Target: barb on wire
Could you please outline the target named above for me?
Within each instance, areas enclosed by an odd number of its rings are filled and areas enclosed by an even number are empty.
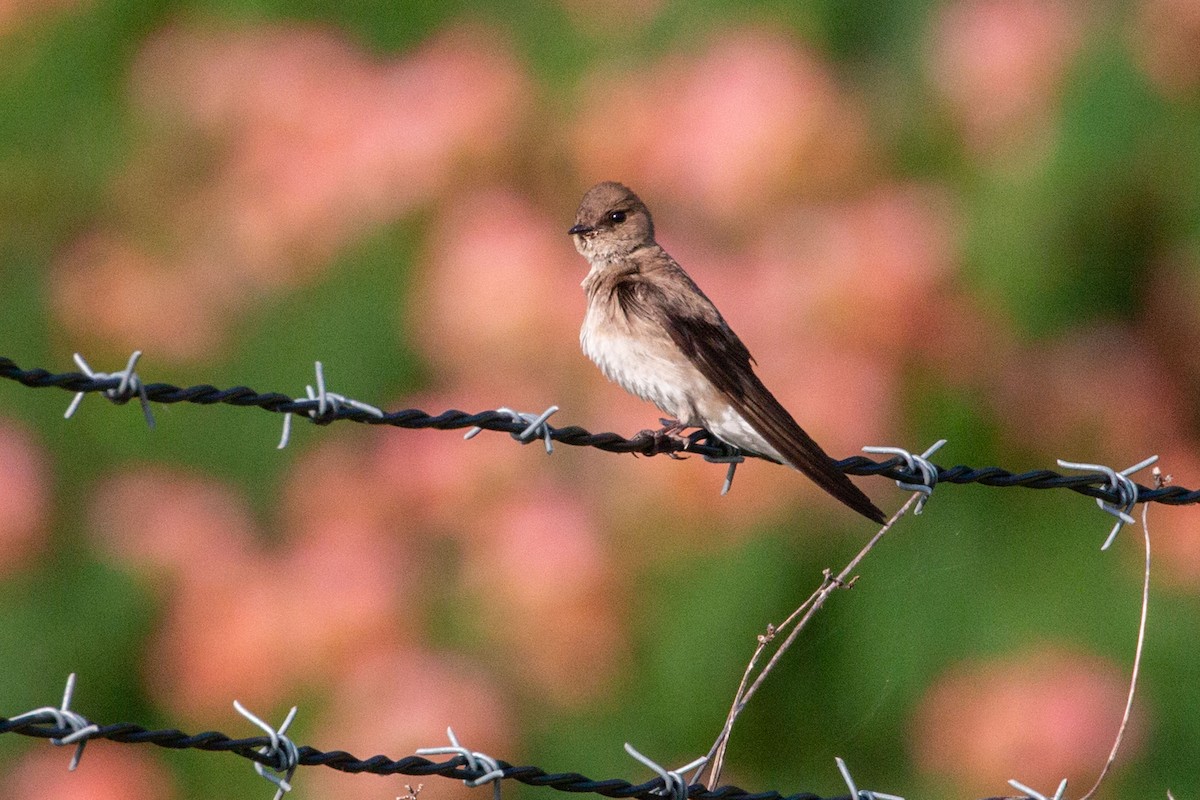
[[[297,707],[293,706],[277,730],[249,711],[235,699],[233,705],[236,711],[267,734],[270,743],[258,750],[259,754],[269,759],[272,763],[266,765],[258,761],[254,761],[254,767],[258,775],[277,787],[273,800],[279,800],[292,789],[291,780],[299,764],[299,750],[292,740],[284,734],[296,716]],[[268,774],[267,769],[273,770]]]
[[[547,454],[553,454],[553,441],[551,436],[552,428],[547,423],[548,418],[560,410],[558,405],[552,405],[539,415],[518,411],[505,407],[498,408],[496,413],[507,414],[516,422],[527,423],[527,427],[521,431],[509,433],[513,439],[523,444],[527,444],[540,437],[544,441]],[[481,426],[474,426],[463,436],[464,440],[470,440],[484,430]]]
[[[382,413],[359,402],[328,403],[331,396],[327,391],[325,416],[321,418],[319,397],[296,399],[282,393],[260,393],[244,385],[221,389],[205,384],[183,387],[160,383],[142,384],[140,390],[151,403],[227,404],[237,406],[253,406],[274,413],[306,413],[317,410],[317,421],[351,420],[362,424],[385,425],[410,429],[431,428],[441,430],[479,427],[486,430],[509,433],[524,433],[529,423],[494,410],[472,414],[454,409],[433,415],[419,409],[405,409]],[[1100,470],[1094,474],[1064,475],[1043,469],[1015,473],[997,466],[973,467],[963,465],[943,467],[930,463],[939,484],[979,484],[995,487],[1021,486],[1034,489],[1066,488],[1113,505],[1127,501]],[[556,428],[546,424],[546,434],[556,443],[600,449],[607,452],[647,455],[672,454],[684,451],[719,458],[729,455],[728,448],[704,440],[703,431],[696,441],[692,438],[656,437],[648,433],[627,438],[612,432],[593,433],[578,426]],[[22,369],[9,358],[0,356],[0,376],[32,388],[58,387],[71,392],[104,392],[121,386],[120,375],[82,374],[77,372],[54,374],[42,369]],[[897,456],[878,462],[861,455],[834,462],[836,467],[847,474],[858,476],[880,475],[895,480],[913,481],[914,475],[904,458]],[[1171,505],[1200,504],[1200,490],[1174,485],[1153,488],[1136,485],[1138,502],[1155,502]]]
[[[310,385],[305,385],[308,402],[315,401],[315,407],[310,407],[306,412],[313,421],[319,424],[326,424],[338,418],[338,412],[343,408],[351,408],[377,418],[384,418],[384,412],[375,406],[326,390],[322,361],[315,361],[315,369],[317,386],[316,390]],[[284,449],[290,441],[292,410],[284,413],[283,431],[277,449]]]
[[[932,464],[928,460],[934,453],[947,443],[947,439],[940,439],[919,456],[915,456],[908,451],[898,447],[868,446],[862,448],[864,452],[875,454],[888,454],[899,456],[904,462],[908,471],[920,481],[896,479],[897,486],[903,490],[920,492],[922,496],[918,500],[913,511],[914,516],[921,514],[926,503],[931,496],[938,481],[938,468]]]
[[[1011,779],[1007,782],[1016,790],[1024,793],[1032,800],[1063,800],[1067,786],[1067,779],[1063,779],[1060,783],[1055,793],[1051,796],[1046,796],[1022,783],[1014,779]]]
[[[138,395],[143,414],[150,429],[155,429],[155,420],[144,385],[134,369],[142,354],[141,350],[136,350],[131,355],[124,370],[113,373],[95,372],[80,353],[75,353],[73,359],[86,376],[96,381],[117,380],[116,386],[101,390],[106,398],[115,404],[123,404]],[[64,419],[69,419],[75,414],[87,391],[82,389],[76,393],[64,414]]]
[[[57,746],[78,744],[69,764],[69,770],[74,771],[78,766],[88,739],[99,731],[99,727],[69,708],[76,681],[76,673],[70,673],[66,681],[61,707],[57,708],[48,706],[29,711],[12,718],[10,722],[18,724],[53,724],[57,729],[70,731],[66,735],[50,738],[51,743]]]
[[[905,800],[900,796],[868,790],[860,790],[853,779],[845,762],[841,757],[835,757],[836,764],[849,790],[850,794],[851,800]]]
[[[493,783],[495,800],[499,800],[501,793],[501,781],[505,776],[505,771],[500,766],[497,760],[479,751],[472,751],[462,746],[451,728],[447,726],[447,736],[451,743],[451,747],[421,748],[415,751],[417,755],[456,755],[463,759],[468,770],[477,776],[464,779],[463,783],[471,789],[489,782]]]
[[[1158,461],[1158,455],[1154,455],[1124,470],[1118,472],[1104,465],[1071,462],[1060,459],[1056,460],[1060,467],[1095,473],[1101,473],[1107,477],[1107,488],[1116,495],[1116,502],[1111,503],[1097,497],[1096,502],[1103,511],[1118,519],[1101,548],[1103,552],[1110,547],[1121,528],[1125,524],[1133,524],[1135,520],[1130,513],[1139,500],[1139,487],[1129,476]]]
[[[694,769],[701,769],[708,761],[708,756],[703,756],[676,770],[667,770],[638,751],[629,743],[625,743],[624,748],[629,755],[656,773],[663,782],[663,786],[652,791],[656,794],[678,800],[687,800],[689,788],[687,780],[683,778],[682,774]]]

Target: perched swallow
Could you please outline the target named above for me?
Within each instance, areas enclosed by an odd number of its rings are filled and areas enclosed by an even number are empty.
[[[630,189],[617,182],[600,182],[583,196],[570,236],[591,267],[582,284],[589,303],[580,335],[581,348],[606,376],[636,396],[649,401],[676,420],[663,431],[674,434],[688,427],[702,428],[741,451],[765,457],[801,471],[839,501],[879,524],[885,515],[833,463],[830,457],[797,423],[754,373],[752,356],[707,297],[669,254],[655,241],[653,223],[647,207]]]

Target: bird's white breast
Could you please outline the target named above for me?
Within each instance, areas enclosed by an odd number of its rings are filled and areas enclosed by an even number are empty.
[[[619,311],[614,315],[598,302],[591,302],[580,333],[581,348],[606,376],[631,393],[658,406],[663,412],[689,425],[699,425],[694,399],[706,390],[712,391],[711,386],[674,346],[666,333],[660,330],[646,331],[632,327]]]

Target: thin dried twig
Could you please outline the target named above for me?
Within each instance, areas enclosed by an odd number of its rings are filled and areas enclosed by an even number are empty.
[[[808,623],[835,590],[852,586],[856,579],[849,577],[859,564],[891,528],[924,494],[916,491],[836,576],[826,569],[821,583],[813,593],[778,626],[769,625],[765,634],[759,635],[756,648],[746,668],[723,727],[709,752],[709,776],[704,785],[711,790],[716,787],[719,780],[725,753],[734,723],[768,676]],[[764,652],[790,626],[790,632],[751,682],[751,678]],[[703,773],[704,766],[696,777]]]
[[[1144,537],[1145,557],[1141,611],[1133,665],[1131,673],[1130,684],[1123,716],[1107,761],[1093,785],[1079,800],[1090,800],[1098,790],[1116,759],[1123,738],[1130,720],[1137,684],[1144,644],[1148,611],[1151,559],[1151,544],[1148,526],[1148,515],[1149,505],[1143,505],[1141,519]],[[1156,488],[1164,484],[1169,478],[1164,479],[1158,469],[1154,469]]]

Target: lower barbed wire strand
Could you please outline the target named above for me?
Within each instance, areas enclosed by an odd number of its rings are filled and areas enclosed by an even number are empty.
[[[211,731],[190,735],[176,729],[151,730],[131,723],[116,723],[99,726],[89,739],[103,739],[122,744],[150,744],[176,750],[190,749],[213,752],[229,752],[267,766],[273,766],[273,759],[257,751],[272,744],[270,738],[263,736],[235,739],[223,733]],[[353,774],[428,776],[434,775],[457,780],[473,777],[466,769],[465,759],[460,756],[439,763],[414,754],[394,760],[380,754],[363,760],[343,750],[324,751],[306,745],[298,747],[298,766],[322,766]],[[579,794],[587,793],[616,798],[638,798],[642,800],[662,800],[655,790],[662,787],[658,779],[637,785],[621,779],[593,780],[579,773],[549,773],[536,766],[516,766],[497,760],[504,773],[502,780],[515,780],[526,785]],[[804,792],[787,795],[774,791],[752,793],[734,786],[724,786],[715,790],[689,791],[689,800],[826,800],[820,795]],[[47,739],[62,737],[63,729],[0,718],[0,735],[11,733]]]

